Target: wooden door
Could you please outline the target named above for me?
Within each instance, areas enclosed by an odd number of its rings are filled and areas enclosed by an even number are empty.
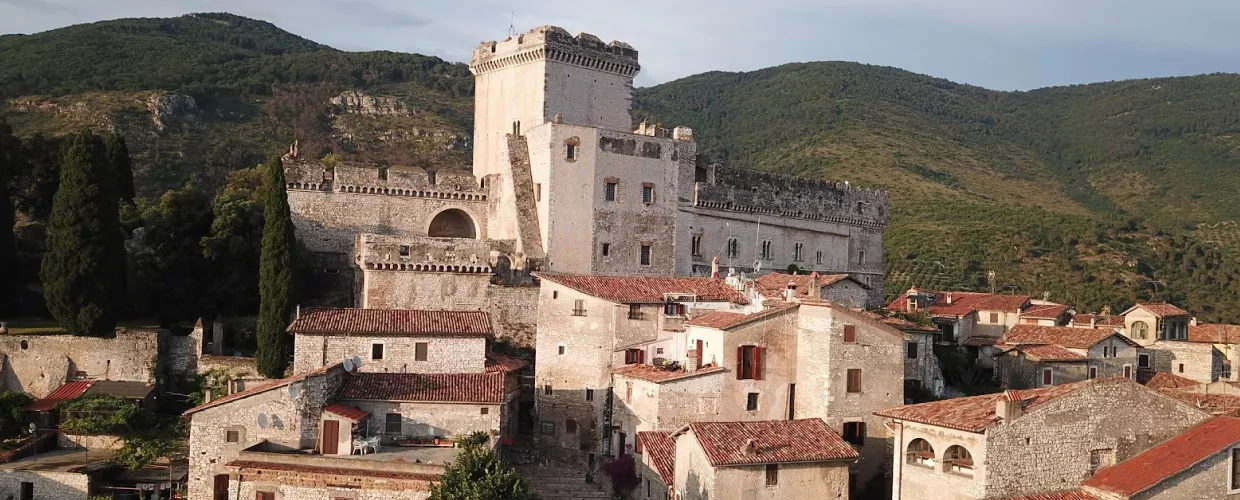
[[[323,441],[321,448],[323,455],[334,455],[338,454],[339,436],[339,420],[324,420]]]
[[[219,474],[214,476],[214,481],[213,494],[214,500],[229,500],[229,476],[226,474]]]

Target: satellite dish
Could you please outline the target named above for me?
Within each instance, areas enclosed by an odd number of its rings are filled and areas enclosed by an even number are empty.
[[[259,413],[256,418],[258,427],[261,429],[267,428],[268,424],[268,418],[266,414]]]
[[[362,361],[358,356],[354,356],[352,359],[352,363],[354,367],[354,370],[360,370],[360,369],[362,365]]]
[[[289,385],[287,390],[290,398],[295,399],[299,397],[300,393],[300,389],[299,384],[294,383],[294,384]]]
[[[346,358],[343,362],[343,367],[346,372],[352,372],[354,369],[354,365],[352,359],[348,358]]]
[[[32,422],[28,426],[30,432],[33,433],[35,432],[37,428],[36,424]]]

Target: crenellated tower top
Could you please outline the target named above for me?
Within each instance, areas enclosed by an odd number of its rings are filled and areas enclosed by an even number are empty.
[[[484,42],[474,50],[470,65],[471,72],[476,75],[512,66],[540,60],[549,60],[599,71],[617,74],[632,78],[639,72],[638,53],[628,44],[617,41],[606,43],[596,36],[586,33],[581,33],[574,37],[561,27],[544,25],[524,33],[509,37],[499,42],[493,41]]]

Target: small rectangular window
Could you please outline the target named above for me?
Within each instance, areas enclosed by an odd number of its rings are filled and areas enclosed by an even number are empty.
[[[410,247],[407,245],[399,245],[398,250],[399,256],[404,257],[410,257]]]
[[[919,346],[917,342],[910,342],[906,344],[906,349],[907,353],[906,355],[908,359],[916,359],[918,356],[918,350]]]
[[[566,144],[566,153],[565,155],[567,160],[572,161],[577,159],[577,146],[573,144]]]
[[[566,346],[562,345],[561,345],[557,347],[558,351],[558,355],[564,355],[566,352]]]
[[[1178,373],[1184,373],[1185,369],[1185,365],[1183,363],[1179,363],[1178,366]]]
[[[609,182],[605,184],[605,201],[612,202],[616,201],[617,195],[617,184],[613,182]]]
[[[572,419],[567,419],[565,422],[565,429],[566,433],[571,434],[575,434],[577,431],[577,422]]]
[[[747,345],[738,347],[738,355],[736,367],[737,377],[738,380],[749,379],[761,379],[761,366],[762,348],[757,346]]]
[[[642,320],[644,317],[641,308],[641,304],[629,304],[628,319],[633,320]]]
[[[483,415],[488,415],[489,413],[489,408],[487,407],[481,407],[480,410],[480,414]]]
[[[541,183],[536,183],[534,184],[535,192],[535,201],[541,201]]]
[[[820,264],[819,265],[823,264],[823,252],[821,251],[817,251],[816,254],[816,264]]]
[[[594,399],[594,390],[592,389],[585,389],[585,400],[588,401],[593,401]]]
[[[861,393],[861,376],[862,374],[861,369],[847,369],[847,393]]]
[[[691,239],[691,256],[701,256],[701,235],[694,235]]]
[[[385,416],[385,434],[402,434],[402,416],[398,413],[387,413]]]
[[[371,360],[382,360],[384,357],[384,344],[380,343],[373,343],[371,347]]]
[[[866,437],[866,430],[864,422],[843,422],[843,439],[849,443],[856,447],[864,446]]]
[[[1132,367],[1130,364],[1127,364],[1123,365],[1123,377],[1127,379],[1131,379],[1132,377]]]
[[[1148,353],[1139,353],[1138,356],[1138,368],[1150,368],[1150,357]]]
[[[778,485],[778,478],[779,464],[766,464],[765,469],[765,482],[766,486],[774,486]]]
[[[609,256],[610,252],[609,253],[610,247],[609,243],[601,243],[601,252],[602,256],[606,257]]]
[[[256,500],[275,500],[275,492],[265,491],[257,491],[256,494]]]
[[[584,299],[574,299],[574,304],[572,312],[572,316],[586,316],[586,311],[584,307]]]
[[[866,262],[865,253],[864,251],[859,251],[858,254],[858,264],[863,266]]]
[[[640,265],[651,265],[651,246],[647,245],[642,245],[640,248]]]
[[[239,442],[239,431],[235,430],[227,430],[226,433],[226,442],[231,443],[235,443]]]
[[[545,384],[544,387],[544,395],[552,395],[553,393],[552,385],[550,384]]]
[[[794,260],[799,262],[803,260],[803,243],[797,242],[794,246]]]
[[[652,204],[654,201],[654,186],[642,186],[642,199],[643,203],[648,204]]]
[[[1098,368],[1095,366],[1089,366],[1088,369],[1088,377],[1089,379],[1093,379],[1097,378],[1098,374]]]
[[[640,364],[644,362],[644,349],[627,349],[625,352],[625,365],[636,364]]]
[[[727,243],[727,256],[730,258],[734,258],[738,257],[739,251],[738,240],[734,238],[730,238]]]
[[[428,361],[428,352],[429,344],[426,342],[415,342],[415,361]]]
[[[758,401],[759,393],[752,392],[747,394],[746,411],[758,411]]]
[[[843,343],[856,343],[856,332],[855,325],[849,324],[845,324],[843,328]]]
[[[1048,386],[1053,385],[1053,370],[1050,368],[1042,368],[1042,386]]]

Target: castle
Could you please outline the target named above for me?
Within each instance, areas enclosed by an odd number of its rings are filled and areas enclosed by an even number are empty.
[[[538,295],[530,271],[602,275],[710,275],[715,258],[722,268],[751,273],[797,267],[805,272],[844,273],[868,288],[872,305],[882,299],[883,234],[889,215],[885,191],[700,163],[692,130],[684,126],[669,130],[642,122],[635,127],[629,111],[634,77],[640,68],[637,51],[623,42],[605,43],[589,33],[573,36],[559,27],[544,26],[495,42],[485,42],[474,50],[469,69],[475,76],[475,121],[472,171],[442,167],[432,173],[417,167],[374,168],[338,165],[331,169],[313,160],[297,158],[295,149],[285,158],[288,196],[299,238],[316,254],[323,272],[352,293],[343,300],[365,308],[425,308],[491,311],[497,336],[530,346]]]

